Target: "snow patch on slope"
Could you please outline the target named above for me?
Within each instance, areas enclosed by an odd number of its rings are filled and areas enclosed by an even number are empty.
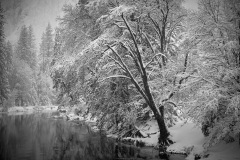
[[[192,122],[188,122],[186,123],[183,121],[178,121],[173,127],[169,128],[169,130],[171,134],[171,138],[175,143],[168,148],[169,151],[183,152],[188,148],[193,147],[193,151],[195,154],[199,154],[205,149],[201,146],[203,146],[205,139],[204,135],[203,135],[200,127],[196,126],[197,125]]]

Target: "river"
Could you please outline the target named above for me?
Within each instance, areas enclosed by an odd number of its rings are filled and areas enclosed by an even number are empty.
[[[104,134],[100,132],[94,132],[86,123],[82,122],[77,123],[75,122],[70,122],[63,119],[54,119],[52,115],[57,113],[41,113],[17,115],[0,114],[0,160],[100,160],[129,159],[149,159],[144,156],[149,155],[152,157],[158,154],[158,151],[150,147],[140,148],[131,145],[119,144],[116,146],[115,140],[109,138]],[[181,160],[185,159],[185,156],[179,155],[171,155],[169,160]]]
[[[9,116],[6,114],[2,114],[0,117],[0,159],[3,160],[73,160],[77,159],[82,160],[104,160],[113,159],[114,155],[114,145],[113,140],[106,138],[106,135],[98,133],[92,131],[88,125],[82,123],[78,124],[59,119],[55,119],[51,118],[51,114],[45,114],[17,115],[13,116]]]

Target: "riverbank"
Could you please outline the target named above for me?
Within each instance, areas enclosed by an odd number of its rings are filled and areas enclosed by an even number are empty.
[[[169,136],[174,143],[168,147],[167,151],[170,153],[180,153],[178,154],[170,154],[170,160],[195,160],[195,157],[198,157],[198,154],[202,159],[211,160],[233,160],[240,159],[240,152],[238,152],[240,147],[237,141],[231,143],[227,143],[223,141],[215,146],[211,147],[206,151],[203,146],[207,139],[202,133],[200,126],[196,125],[193,121],[186,119],[182,118],[177,120],[174,126],[168,128],[171,135]],[[140,142],[144,142],[145,146],[140,148],[139,153],[140,157],[147,159],[157,159],[158,154],[157,145],[159,135],[157,122],[153,118],[152,120],[147,121],[145,125],[139,126],[138,127],[142,134],[146,136],[145,138],[141,138],[137,137],[133,138],[131,137],[121,139],[123,140],[131,140]],[[97,119],[95,118],[92,119],[90,115],[83,117],[77,115],[72,112],[66,112],[65,116],[69,118],[66,118],[71,121],[75,121],[77,120],[84,121],[88,123],[95,123]],[[108,134],[107,137],[117,138],[117,135],[112,134]],[[95,125],[91,125],[93,130],[98,130]],[[187,156],[184,155],[187,154]]]
[[[51,105],[47,106],[23,106],[25,107],[20,106],[16,106],[8,108],[6,112],[3,107],[0,107],[0,113],[8,113],[9,115],[24,114],[30,114],[36,112],[45,112],[52,111],[50,112],[56,111],[58,110],[58,106],[54,106]]]
[[[183,160],[186,158],[186,154],[190,154],[191,151],[194,150],[194,154],[199,154],[204,150],[201,147],[202,143],[200,143],[202,140],[204,138],[200,128],[196,126],[193,122],[188,121],[185,119],[178,119],[175,125],[168,128],[171,134],[170,138],[173,140],[174,144],[168,147],[168,151],[170,155],[170,160]],[[147,124],[142,125],[138,125],[137,128],[141,133],[145,137],[129,137],[121,138],[121,142],[126,144],[130,144],[139,147],[140,153],[139,151],[139,156],[147,159],[154,159],[158,157],[158,144],[159,131],[157,123],[155,119],[151,119],[145,123]],[[96,124],[97,118],[91,118],[91,114],[86,115],[84,116],[80,116],[75,113],[74,109],[62,108],[59,115],[55,115],[54,118],[64,118],[69,121],[83,121],[87,123]],[[106,133],[109,138],[118,138],[116,134],[112,134],[109,132]],[[100,130],[95,125],[91,125],[92,129],[96,131]],[[145,145],[137,145],[137,143],[142,143]],[[191,136],[188,136],[188,131]],[[186,137],[187,134],[187,139]]]
[[[226,144],[224,141],[208,149],[208,151],[204,151],[203,145],[207,139],[203,135],[200,127],[191,121],[184,119],[178,119],[176,123],[171,127],[167,128],[171,134],[170,137],[174,143],[168,147],[168,153],[178,153],[187,154],[188,156],[183,155],[179,154],[170,154],[170,160],[194,160],[196,155],[201,155],[202,157],[205,155],[204,159],[209,160],[231,160],[240,159],[240,157],[238,141],[231,143]],[[71,121],[75,123],[87,123],[91,127],[94,132],[99,130],[96,126],[97,118],[91,118],[90,114],[86,116],[78,116],[74,109],[70,108],[63,108],[59,110],[57,106],[42,106],[36,107],[30,106],[28,107],[15,107],[9,108],[8,112],[4,112],[11,115],[29,114],[43,112],[53,112],[52,117],[56,119],[64,119],[67,121]],[[136,147],[140,150],[138,154],[140,159],[157,159],[158,153],[157,147],[157,143],[159,135],[157,123],[154,119],[150,119],[152,120],[147,121],[145,125],[139,126],[137,127],[145,137],[145,138],[134,137],[136,138],[129,137],[121,139],[128,141],[128,140],[141,142],[145,143],[143,147]],[[115,139],[118,135],[108,134],[107,136]]]

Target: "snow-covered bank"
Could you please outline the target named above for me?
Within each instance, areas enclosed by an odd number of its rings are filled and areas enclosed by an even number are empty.
[[[203,147],[202,146],[204,142],[205,138],[202,133],[201,129],[198,127],[192,122],[188,122],[181,120],[179,120],[175,125],[169,128],[168,129],[171,135],[170,134],[170,138],[175,143],[168,147],[168,151],[179,152],[186,152],[186,149],[191,147],[194,146],[198,151],[199,152],[203,151]],[[158,139],[159,135],[159,131],[157,123],[155,120],[150,120],[144,126],[140,126],[139,128],[143,134],[148,136],[145,138],[126,138],[124,139],[129,139],[136,140],[144,142],[147,146],[157,146]]]
[[[96,117],[92,118],[92,115],[90,113],[84,116],[82,114],[78,114],[76,110],[76,108],[73,108],[66,107],[62,108],[58,109],[58,110],[60,114],[58,115],[54,115],[53,119],[54,118],[65,118],[69,121],[84,121],[90,123],[96,123],[97,119]]]
[[[29,106],[23,107],[19,106],[16,106],[8,108],[7,112],[5,112],[9,114],[7,115],[16,115],[27,114],[31,114],[37,112],[50,112],[57,111],[58,107],[56,106]]]
[[[231,143],[225,143],[224,141],[212,147],[207,151],[204,151],[203,145],[206,140],[202,133],[201,128],[191,121],[182,120],[178,119],[173,126],[168,128],[170,134],[170,138],[174,143],[167,148],[168,152],[181,153],[187,153],[189,157],[186,157],[186,160],[194,160],[196,154],[203,156],[204,155],[209,155],[202,159],[211,160],[240,160],[240,146],[238,145],[238,141]],[[138,140],[140,142],[144,142],[146,146],[144,147],[139,147],[140,152],[141,156],[145,156],[154,158],[158,155],[157,145],[159,134],[157,122],[153,118],[144,125],[137,126],[137,127],[145,138],[131,137],[123,138],[124,139]],[[77,123],[81,122],[87,122],[91,128],[95,131],[99,130],[96,126],[97,118],[92,118],[91,114],[84,116],[80,114],[71,108],[63,108],[58,112],[54,112],[53,118],[63,118],[68,121],[73,121]],[[48,106],[44,107],[38,107],[37,109],[34,107],[19,107],[11,108],[7,113],[11,115],[24,114],[34,112],[42,112],[57,111],[58,107],[56,106]],[[169,160],[176,160],[185,159],[185,155],[171,155]],[[112,137],[117,138],[117,135],[108,135],[108,137]]]
[[[168,129],[171,135],[170,136],[171,140],[175,143],[171,145],[167,148],[168,152],[179,153],[187,153],[188,155],[185,160],[195,160],[195,155],[199,155],[202,156],[202,159],[211,160],[240,160],[240,145],[238,145],[238,141],[236,141],[232,143],[227,143],[223,141],[215,146],[212,147],[207,150],[209,151],[205,151],[203,146],[206,140],[206,138],[202,133],[201,128],[194,123],[190,121],[178,120],[175,125],[169,128]],[[139,127],[139,128],[143,132],[149,136],[145,138],[123,138],[125,139],[129,139],[136,140],[144,142],[147,146],[157,146],[158,139],[159,135],[158,128],[157,124],[155,120],[152,120],[147,122],[145,126]],[[178,158],[172,158],[175,156],[170,156],[170,160],[174,159],[178,160]],[[113,137],[117,135],[109,135]]]

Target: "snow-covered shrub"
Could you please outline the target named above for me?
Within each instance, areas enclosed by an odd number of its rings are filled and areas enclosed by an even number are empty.
[[[205,147],[213,146],[214,145],[218,143],[219,141],[223,140],[228,143],[234,141],[234,139],[240,132],[239,123],[240,125],[239,119],[239,115],[238,111],[240,107],[240,104],[237,97],[226,99],[228,98],[220,98],[218,101],[218,107],[216,113],[212,114],[212,112],[208,112],[211,114],[207,114],[212,118],[208,130],[208,140],[205,145]]]

